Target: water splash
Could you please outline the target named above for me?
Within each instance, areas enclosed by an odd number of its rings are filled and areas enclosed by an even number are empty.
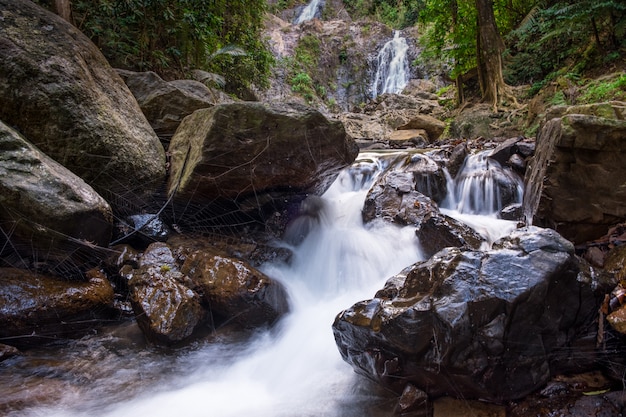
[[[387,42],[378,53],[377,60],[377,68],[372,88],[372,96],[375,97],[384,93],[391,93],[396,94],[401,92],[408,83],[409,75],[409,65],[407,60],[408,44],[405,38],[400,36],[400,32],[395,30],[393,39]]]
[[[296,24],[299,24],[308,21],[312,19],[317,15],[319,10],[321,7],[322,0],[312,0],[302,11],[296,20]]]

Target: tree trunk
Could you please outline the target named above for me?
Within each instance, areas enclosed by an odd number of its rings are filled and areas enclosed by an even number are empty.
[[[69,0],[54,0],[54,7],[57,14],[65,20],[71,23],[71,1]]]
[[[475,0],[477,11],[478,19],[477,41],[478,75],[483,101],[491,103],[496,111],[498,106],[505,97],[511,99],[516,105],[517,102],[511,93],[508,92],[508,87],[504,81],[502,67],[502,54],[504,50],[504,44],[496,26],[492,0]]]

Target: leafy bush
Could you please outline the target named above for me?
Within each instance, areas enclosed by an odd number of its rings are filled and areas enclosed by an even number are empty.
[[[266,2],[253,0],[218,1],[188,0],[73,0],[72,7],[75,24],[98,45],[112,65],[122,68],[141,71],[152,70],[167,78],[181,77],[190,69],[201,69],[222,74],[231,86],[246,86],[252,82],[265,86],[273,59],[266,45],[261,39],[262,20],[266,9]],[[238,45],[246,54],[216,53],[229,45]]]

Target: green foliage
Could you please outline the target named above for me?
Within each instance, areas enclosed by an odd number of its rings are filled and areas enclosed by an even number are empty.
[[[165,76],[177,77],[192,69],[201,69],[222,74],[231,86],[248,85],[251,81],[265,86],[273,59],[266,46],[259,36],[266,7],[265,1],[243,0],[230,1],[174,0],[75,0],[72,4],[75,21],[78,27],[96,43],[114,66],[135,70],[153,70]],[[223,49],[231,45],[236,45],[240,48]]]
[[[451,66],[450,77],[454,79],[459,75],[463,74],[476,66],[477,15],[474,0],[426,0],[425,4],[420,13],[420,21],[426,30],[420,41],[425,48],[424,60],[442,59]],[[533,5],[533,2],[518,0],[495,0],[493,5],[496,22],[501,34],[505,34],[522,20]]]
[[[614,78],[594,80],[594,81],[588,83],[581,88],[583,90],[578,99],[578,103],[588,103],[608,101],[613,100],[617,100],[621,101],[626,100],[626,74],[622,74]]]
[[[518,28],[511,32],[508,38],[510,63],[507,74],[507,80],[513,84],[539,82],[562,69],[580,74],[601,62],[615,60],[620,56],[619,49],[626,47],[626,3],[622,0],[563,0],[549,2],[543,7],[536,6],[520,24]]]
[[[307,73],[301,72],[292,77],[290,81],[292,91],[300,94],[309,102],[313,101],[315,95],[315,91],[313,87],[313,80]]]
[[[343,4],[350,15],[356,18],[360,18],[370,16],[394,28],[400,29],[415,25],[418,20],[420,11],[424,6],[426,0],[343,0]]]

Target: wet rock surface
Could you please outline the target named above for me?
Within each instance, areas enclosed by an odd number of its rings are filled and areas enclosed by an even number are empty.
[[[88,271],[86,282],[75,282],[14,268],[0,268],[0,331],[0,338],[16,346],[31,346],[83,334],[111,317],[114,291],[104,274],[96,270]]]
[[[270,326],[289,311],[288,296],[282,284],[266,276],[245,261],[232,258],[201,239],[177,238],[169,244],[161,242],[152,243],[137,259],[131,257],[120,270],[120,275],[128,277],[128,286],[134,312],[138,323],[148,340],[158,344],[173,345],[186,341],[191,337],[226,324],[234,328],[251,329]]]
[[[416,264],[389,280],[373,299],[358,303],[338,315],[333,325],[336,342],[343,357],[359,373],[400,393],[409,382],[434,397],[443,395],[499,401],[520,398],[545,384],[560,367],[570,366],[567,347],[575,341],[596,318],[599,302],[595,301],[590,283],[580,281],[581,270],[570,243],[551,230],[531,228],[518,230],[495,244],[492,250],[482,252],[452,248],[442,250],[427,261]],[[589,363],[577,362],[578,367],[592,366]]]
[[[176,260],[169,247],[164,243],[159,242],[150,245],[140,259],[138,268],[132,272],[128,285],[134,312],[138,323],[148,340],[156,343],[173,344],[180,342],[191,336],[196,328],[204,320],[204,311],[201,306],[199,295],[185,285],[185,277],[176,264]]]

